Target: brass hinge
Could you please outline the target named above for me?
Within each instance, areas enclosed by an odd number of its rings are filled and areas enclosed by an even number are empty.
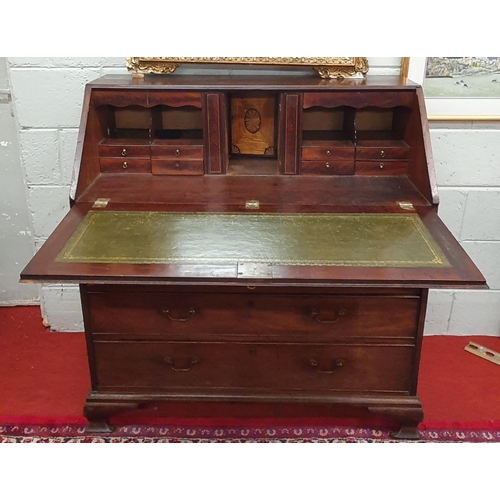
[[[465,349],[466,351],[476,355],[484,359],[492,362],[500,366],[500,353],[499,353],[473,342],[469,342]]]
[[[260,207],[260,202],[257,200],[249,200],[245,202],[245,209],[250,210],[258,210]]]
[[[405,201],[402,201],[398,202],[399,207],[404,210],[414,210],[414,205],[410,202]]]
[[[238,263],[237,270],[237,274],[238,278],[258,278],[256,279],[273,278],[273,265],[269,263]]]
[[[93,208],[102,208],[106,207],[110,200],[109,198],[97,198],[93,205]]]

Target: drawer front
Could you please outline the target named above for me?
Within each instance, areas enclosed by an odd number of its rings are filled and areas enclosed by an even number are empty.
[[[204,175],[203,160],[184,160],[152,159],[152,172],[156,175]]]
[[[390,90],[376,91],[365,91],[357,92],[336,90],[333,92],[304,92],[303,97],[303,108],[305,109],[316,106],[327,107],[350,106],[360,109],[372,106],[379,107],[382,101],[387,107],[402,106],[411,107],[415,100],[415,90],[401,91]]]
[[[339,391],[365,391],[410,392],[414,347],[410,345],[402,346],[372,346],[350,345],[230,343],[143,342],[93,342],[97,389],[128,388],[150,390],[193,392],[216,393],[222,390],[238,389],[256,393],[274,390],[297,393],[301,391],[317,391],[323,393]]]
[[[124,145],[99,145],[99,156],[101,157],[126,158],[130,157],[135,158],[145,158],[149,159],[150,155],[150,150],[149,146],[128,145],[122,144]]]
[[[301,161],[301,175],[350,175],[354,174],[354,160],[340,161],[335,160],[321,161]]]
[[[177,108],[183,106],[192,106],[198,108],[202,108],[202,100],[201,93],[197,92],[175,91],[176,92],[164,91],[148,91],[148,106],[165,105]]]
[[[99,158],[101,172],[114,173],[122,172],[143,173],[151,173],[151,163],[149,159],[123,158]]]
[[[404,161],[396,161],[356,161],[355,171],[356,175],[406,175],[408,170],[408,162]]]
[[[409,158],[409,148],[399,147],[362,147],[358,146],[356,149],[356,160],[377,160],[381,161],[386,160],[404,160]]]
[[[173,145],[163,146],[155,145],[151,147],[151,156],[155,158],[178,159],[199,160],[203,160],[203,145]]]
[[[302,160],[322,160],[327,161],[336,160],[353,160],[355,152],[354,148],[339,148],[334,146],[332,147],[302,147]]]
[[[91,101],[94,106],[109,105],[120,107],[135,105],[146,107],[148,102],[147,92],[143,90],[112,90],[92,89],[91,94]]]
[[[285,338],[304,342],[359,338],[394,338],[413,339],[416,333],[420,302],[419,297],[377,296],[345,296],[258,294],[118,293],[89,293],[88,300],[92,330],[96,334],[114,334],[122,339],[132,335],[154,337],[163,334],[167,339],[190,340],[225,338],[250,338],[261,341],[269,339],[280,340]],[[390,321],[386,320],[390,313]]]

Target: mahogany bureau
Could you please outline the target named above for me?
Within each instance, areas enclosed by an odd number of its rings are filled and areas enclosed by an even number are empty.
[[[400,77],[371,77],[361,80],[326,81],[315,77],[147,76],[141,81],[128,76],[108,76],[86,85],[71,194],[72,205],[68,214],[25,269],[20,278],[39,282],[76,283],[80,285],[92,385],[83,411],[93,431],[111,431],[107,418],[117,412],[153,402],[196,404],[198,409],[213,403],[286,404],[289,409],[306,405],[360,408],[387,415],[399,422],[398,438],[418,438],[417,426],[424,417],[417,393],[419,359],[429,288],[486,288],[484,278],[437,215],[438,199],[422,88]]]

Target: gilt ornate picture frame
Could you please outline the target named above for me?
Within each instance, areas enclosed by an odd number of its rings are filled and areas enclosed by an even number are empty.
[[[247,57],[128,57],[126,63],[127,69],[137,76],[142,76],[146,73],[157,74],[172,74],[181,64],[214,65],[246,65],[312,67],[323,79],[362,78],[368,73],[368,63],[367,58],[361,57]]]

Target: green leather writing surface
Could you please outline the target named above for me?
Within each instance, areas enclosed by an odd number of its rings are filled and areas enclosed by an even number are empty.
[[[365,266],[386,267],[450,267],[448,262],[417,214],[315,214],[183,213],[132,211],[90,211],[68,241],[56,260],[60,262],[145,264],[156,263],[228,264],[249,262],[288,265]]]

